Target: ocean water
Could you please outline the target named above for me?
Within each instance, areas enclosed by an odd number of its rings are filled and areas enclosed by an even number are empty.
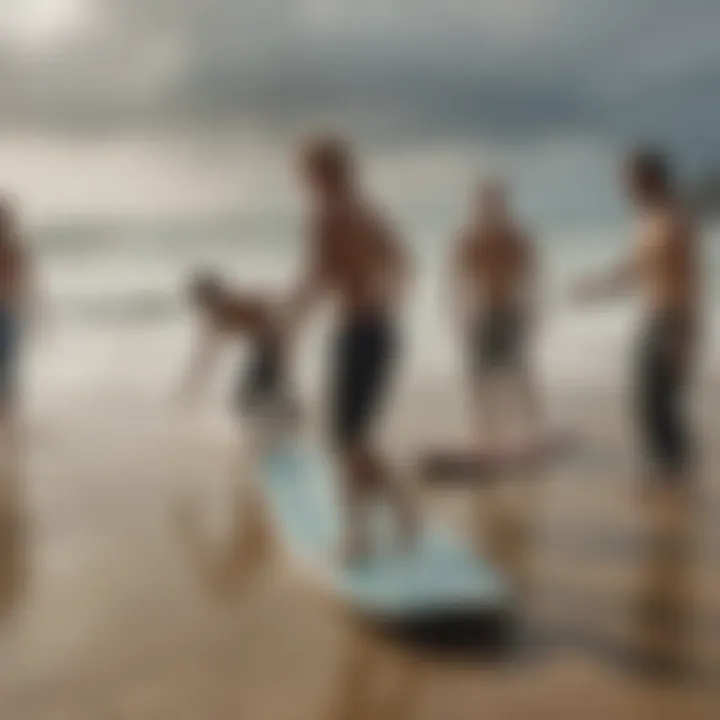
[[[194,267],[215,267],[243,288],[278,293],[288,289],[303,265],[303,244],[298,223],[275,216],[164,222],[135,222],[109,219],[92,222],[70,222],[34,229],[31,238],[38,259],[46,316],[30,342],[24,377],[28,403],[35,414],[54,415],[86,409],[161,406],[171,396],[193,341],[194,318],[183,297],[183,282]],[[537,366],[545,385],[552,388],[618,386],[626,378],[638,311],[631,299],[594,307],[574,307],[568,292],[573,280],[587,271],[607,266],[625,247],[628,231],[620,227],[543,228],[536,236],[543,268],[543,295],[534,347]],[[400,383],[459,383],[463,360],[460,337],[448,310],[446,283],[453,224],[449,221],[407,218],[401,223],[414,259],[416,279],[405,313],[405,350]],[[329,318],[321,312],[311,324],[299,350],[296,374],[298,384],[311,393],[321,388],[324,376]],[[716,278],[720,277],[719,231],[705,233],[704,256],[705,279],[709,303],[705,365],[712,370],[718,345]],[[241,343],[229,345],[208,393],[208,402],[220,406],[226,402],[245,349]]]

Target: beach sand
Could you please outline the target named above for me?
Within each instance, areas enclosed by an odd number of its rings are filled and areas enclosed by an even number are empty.
[[[672,519],[651,512],[633,484],[633,448],[625,406],[619,395],[567,394],[553,403],[558,422],[579,431],[599,452],[545,469],[541,478],[516,478],[476,491],[426,491],[426,509],[464,528],[522,589],[522,632],[517,645],[504,661],[458,662],[413,651],[369,634],[313,589],[281,557],[247,550],[247,484],[255,477],[229,424],[181,416],[171,409],[131,402],[67,408],[28,431],[23,450],[4,457],[0,525],[0,717],[4,720],[360,720],[366,718],[450,720],[598,719],[709,720],[720,717],[720,525],[720,479],[705,471],[700,502]],[[458,434],[462,428],[461,397],[429,383],[396,402],[383,439],[399,466],[410,472],[417,443]],[[720,400],[720,385],[704,387],[706,468],[717,468],[720,431],[712,423],[712,404]]]

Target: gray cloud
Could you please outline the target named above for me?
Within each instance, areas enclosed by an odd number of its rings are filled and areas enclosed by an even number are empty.
[[[691,159],[720,151],[720,99],[716,90],[720,85],[720,4],[715,0],[472,0],[367,0],[364,4],[339,0],[94,0],[93,24],[29,50],[6,33],[0,46],[1,126],[44,130],[109,133],[125,130],[232,128],[247,123],[267,129],[292,130],[323,119],[348,126],[354,133],[374,137],[530,138],[576,135],[620,142],[647,137],[665,141]]]

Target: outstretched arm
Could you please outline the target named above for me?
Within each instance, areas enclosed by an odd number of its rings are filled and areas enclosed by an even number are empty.
[[[289,299],[281,310],[281,323],[286,333],[292,335],[310,314],[318,303],[323,293],[323,279],[313,266],[306,270],[290,294]]]
[[[280,311],[280,323],[284,332],[282,334],[287,338],[293,335],[318,303],[324,293],[326,281],[326,271],[322,249],[320,232],[317,227],[312,227],[307,239],[309,259],[287,301]]]
[[[612,298],[625,293],[633,287],[637,278],[637,258],[631,257],[603,272],[583,279],[574,288],[574,297],[581,302],[594,302]]]
[[[412,263],[399,234],[395,228],[383,218],[375,218],[373,229],[384,270],[379,279],[379,285],[377,289],[382,306],[396,307],[400,305],[408,290],[412,276]]]

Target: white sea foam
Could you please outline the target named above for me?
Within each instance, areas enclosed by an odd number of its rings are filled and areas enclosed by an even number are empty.
[[[59,412],[58,408],[165,402],[184,362],[191,340],[192,316],[182,299],[182,281],[189,269],[199,264],[215,266],[243,287],[280,292],[289,285],[301,262],[301,243],[289,237],[252,239],[241,236],[232,245],[225,234],[215,243],[212,236],[198,238],[196,244],[184,242],[172,252],[167,242],[138,250],[136,244],[123,245],[122,236],[115,231],[116,243],[85,252],[42,251],[41,264],[51,311],[48,325],[32,345],[26,374],[29,404],[35,412]],[[576,308],[568,300],[569,282],[579,273],[611,259],[623,244],[619,233],[545,233],[541,239],[545,281],[545,305],[541,308],[534,352],[544,382],[553,387],[621,384],[627,375],[634,336],[633,303],[621,302],[598,308]],[[443,299],[443,273],[448,266],[447,249],[436,231],[416,234],[417,282],[407,309],[402,375],[404,382],[458,382],[464,360],[461,340]],[[312,326],[299,354],[297,377],[308,393],[319,391],[324,382],[327,351],[322,320]],[[211,403],[226,404],[244,347],[230,348],[211,395]],[[714,246],[708,242],[706,255],[712,298],[716,295],[713,281],[720,266]],[[709,364],[714,363],[720,330],[710,312]]]

